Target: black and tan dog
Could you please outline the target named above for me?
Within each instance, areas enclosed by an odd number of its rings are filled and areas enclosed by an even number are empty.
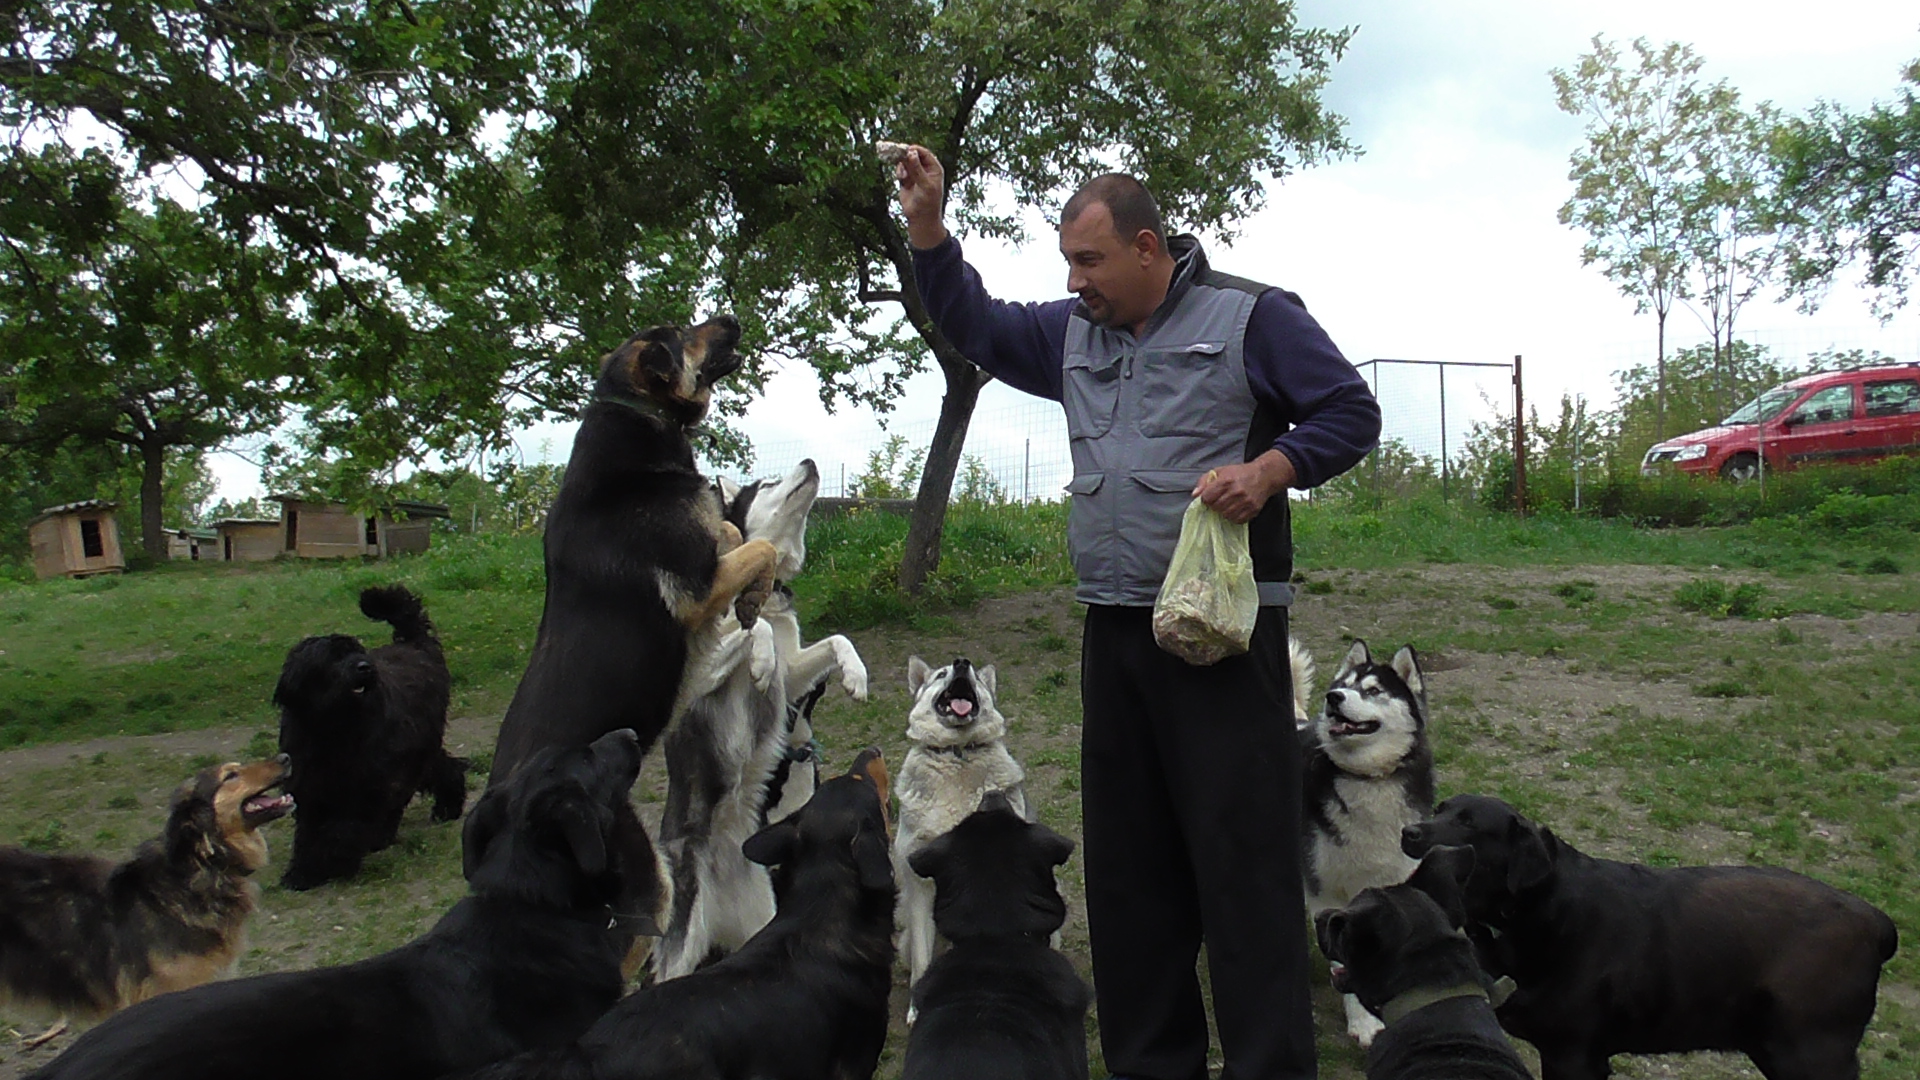
[[[1065,923],[1066,905],[1055,884],[1054,868],[1068,860],[1074,842],[1016,812],[1005,792],[989,792],[978,810],[909,857],[910,869],[935,883],[933,922],[952,947],[933,962],[912,989],[916,1018],[906,1050],[903,1080],[967,1080],[994,1076],[1011,1080],[1084,1080],[1088,1075],[1084,1020],[1092,993],[1065,957],[1050,947],[1049,938]]]
[[[1438,845],[1469,845],[1477,858],[1465,892],[1465,909],[1483,967],[1514,979],[1518,989],[1497,1013],[1504,1028],[1540,1049],[1544,1080],[1603,1080],[1612,1054],[1725,1050],[1745,1052],[1769,1080],[1844,1080],[1858,1075],[1857,1048],[1875,1008],[1879,972],[1897,948],[1897,930],[1887,915],[1858,897],[1783,869],[1733,866],[1657,868],[1589,857],[1496,798],[1461,794],[1441,803],[1433,820],[1406,827],[1402,844],[1416,858]]]
[[[348,634],[307,637],[289,651],[272,699],[281,711],[279,745],[295,767],[287,787],[296,800],[293,848],[281,885],[301,891],[357,873],[365,856],[393,845],[405,810],[418,791],[433,797],[432,819],[441,823],[458,819],[464,809],[466,761],[447,755],[444,744],[451,680],[442,647],[420,600],[402,585],[365,588],[358,597],[363,615],[392,625],[393,641],[370,649]]]
[[[764,540],[742,543],[738,530],[725,523],[707,482],[697,469],[688,431],[704,417],[716,382],[738,369],[739,324],[721,314],[689,330],[657,326],[631,338],[604,359],[593,402],[584,412],[559,493],[548,516],[544,539],[546,591],[542,618],[526,671],[507,710],[496,742],[489,785],[501,784],[523,760],[542,747],[582,745],[613,729],[632,729],[645,753],[688,701],[682,686],[688,659],[719,634],[718,618],[731,604],[750,626],[771,583],[778,551]],[[617,841],[628,866],[655,865],[655,873],[629,873],[622,910],[646,918],[654,935],[664,921],[669,888],[650,839],[631,809],[624,811]],[[643,944],[625,927],[615,930],[631,947],[629,969],[644,961]]]
[[[38,854],[17,848],[0,848],[0,989],[8,1003],[91,1021],[151,997],[208,982],[227,973],[245,947],[245,925],[255,906],[258,889],[249,876],[268,862],[267,844],[257,829],[292,809],[292,798],[272,792],[288,777],[285,757],[244,765],[232,763],[205,768],[178,790],[161,836],[144,844],[123,864],[88,856]]]
[[[475,1080],[666,1080],[670,1078],[753,1078],[760,1080],[810,1080],[871,1077],[885,1041],[892,962],[893,875],[886,834],[887,774],[878,750],[863,751],[848,774],[827,781],[799,811],[755,834],[744,847],[749,858],[772,868],[779,913],[738,951],[699,971],[630,994],[565,1052],[527,1055],[480,1070]]]
[[[488,792],[467,816],[462,867],[472,890],[425,935],[398,949],[349,965],[229,980],[160,996],[126,1009],[79,1038],[65,1053],[32,1076],[42,1080],[182,1080],[258,1074],[280,1080],[414,1080],[467,1070],[528,1049],[567,1046],[618,999],[623,986],[619,951],[606,933],[623,872],[612,844],[617,807],[626,805],[641,759],[633,733],[620,730],[583,747],[539,751],[507,783]]]
[[[1428,853],[1404,884],[1363,889],[1346,907],[1322,910],[1315,919],[1319,946],[1332,963],[1332,983],[1386,1023],[1383,1031],[1369,1041],[1367,1080],[1531,1080],[1531,1075],[1497,1021],[1493,1005],[1508,989],[1485,974],[1463,929],[1466,920],[1462,891],[1475,859],[1471,848],[1441,847]]]

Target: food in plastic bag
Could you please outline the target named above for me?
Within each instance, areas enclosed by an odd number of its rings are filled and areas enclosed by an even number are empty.
[[[1152,625],[1158,646],[1193,665],[1210,665],[1248,650],[1258,612],[1258,588],[1254,580],[1246,523],[1231,523],[1196,497],[1184,513],[1181,534],[1154,607]]]

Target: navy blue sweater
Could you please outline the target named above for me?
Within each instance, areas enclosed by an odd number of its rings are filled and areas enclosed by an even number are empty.
[[[1376,445],[1381,427],[1380,409],[1368,386],[1306,310],[1277,289],[1269,289],[1256,300],[1244,339],[1244,361],[1253,397],[1276,410],[1289,428],[1273,444],[1295,467],[1297,488],[1312,488],[1352,468]],[[994,300],[986,291],[977,272],[963,258],[958,240],[951,237],[938,247],[912,252],[920,292],[936,325],[970,362],[1015,388],[1058,402],[1062,397],[1064,341],[1070,317],[1079,300],[1072,298],[1042,303],[1016,303]]]

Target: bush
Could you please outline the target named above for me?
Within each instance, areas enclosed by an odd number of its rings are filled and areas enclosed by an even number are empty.
[[[1764,587],[1756,583],[1745,583],[1730,589],[1722,582],[1712,579],[1695,579],[1676,590],[1674,603],[1684,610],[1719,618],[1735,617],[1744,618],[1758,618],[1761,614],[1761,603],[1765,594]]]

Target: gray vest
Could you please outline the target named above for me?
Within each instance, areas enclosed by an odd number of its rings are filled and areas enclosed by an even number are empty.
[[[1244,462],[1269,449],[1285,425],[1254,401],[1242,357],[1245,331],[1256,300],[1268,287],[1211,271],[1196,240],[1176,235],[1168,243],[1177,265],[1168,296],[1137,338],[1127,329],[1095,326],[1077,304],[1067,329],[1063,361],[1063,395],[1075,475],[1070,483],[1069,549],[1080,584],[1075,597],[1087,605],[1152,606],[1164,577],[1196,482],[1210,468]],[[1273,497],[1252,526],[1256,578],[1263,582],[1262,604],[1285,604],[1290,597],[1291,546],[1285,494]]]

